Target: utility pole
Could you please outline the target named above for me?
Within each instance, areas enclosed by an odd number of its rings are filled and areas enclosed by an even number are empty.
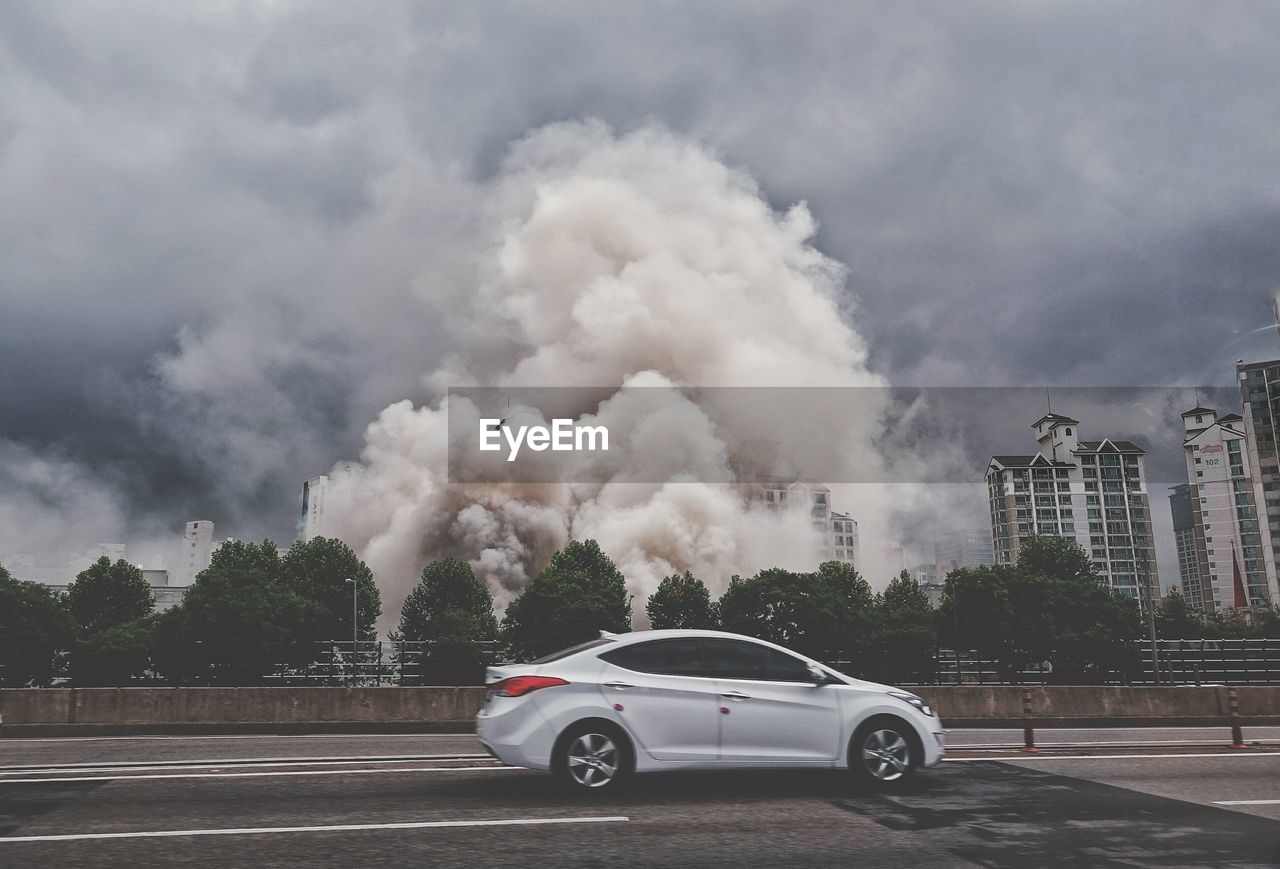
[[[352,642],[351,673],[350,684],[354,687],[356,683],[357,667],[358,629],[358,584],[355,579],[349,578],[345,581],[352,585],[353,594],[352,615],[353,619],[352,636]]]
[[[1151,659],[1154,684],[1160,684],[1160,676],[1158,652],[1158,640],[1156,622],[1156,596],[1157,592],[1150,580],[1150,575],[1144,576],[1147,592],[1147,607],[1148,622],[1151,644]]]

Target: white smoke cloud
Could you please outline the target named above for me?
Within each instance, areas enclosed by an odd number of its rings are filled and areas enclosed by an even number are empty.
[[[769,564],[810,569],[817,559],[809,516],[774,512],[748,502],[734,486],[697,481],[731,479],[730,456],[753,439],[776,444],[779,466],[840,474],[855,461],[864,468],[875,459],[876,406],[837,427],[796,428],[779,408],[734,401],[731,390],[711,391],[700,402],[650,402],[641,386],[710,387],[876,386],[882,381],[868,370],[865,344],[842,315],[844,268],[811,245],[816,224],[803,203],[777,214],[748,175],[727,166],[710,151],[660,128],[646,128],[619,137],[597,122],[545,127],[516,144],[487,190],[483,209],[499,232],[482,259],[480,285],[451,319],[452,353],[423,379],[439,395],[449,386],[601,386],[617,390],[586,411],[620,441],[594,461],[592,483],[469,485],[447,482],[448,414],[487,415],[460,398],[415,408],[407,400],[391,405],[368,427],[360,462],[335,469],[327,510],[338,534],[356,547],[380,579],[389,622],[426,561],[449,553],[467,559],[504,604],[553,551],[570,539],[595,538],[616,561],[641,602],[663,575],[689,569],[719,591],[733,573],[750,573]],[[856,516],[874,525],[879,510]]]

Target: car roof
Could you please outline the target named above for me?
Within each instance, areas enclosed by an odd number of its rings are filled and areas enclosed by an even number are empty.
[[[616,634],[611,637],[617,645],[609,646],[615,648],[619,645],[625,645],[667,638],[695,638],[699,637],[729,639],[745,641],[783,650],[795,655],[799,653],[762,639],[734,633],[703,629],[652,629]],[[605,647],[597,647],[586,651],[603,652],[609,650]]]

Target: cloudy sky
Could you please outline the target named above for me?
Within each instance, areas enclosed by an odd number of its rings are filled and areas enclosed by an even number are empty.
[[[818,223],[816,247],[848,268],[845,309],[885,381],[905,385],[1154,385],[1230,383],[1234,360],[1276,355],[1270,301],[1280,284],[1280,52],[1280,8],[1266,3],[732,3],[5,3],[0,6],[0,527],[0,550],[176,532],[185,518],[214,518],[224,533],[289,539],[301,480],[359,452],[363,428],[391,401],[432,397],[422,375],[440,362],[492,228],[478,202],[515,144],[551,123],[597,118],[619,133],[656,126],[702,145],[751,178],[779,211],[804,201]]]

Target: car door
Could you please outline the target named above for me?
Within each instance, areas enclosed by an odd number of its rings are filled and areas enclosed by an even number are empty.
[[[720,758],[725,763],[812,764],[828,763],[837,759],[841,732],[839,697],[832,685],[814,685],[803,659],[760,644],[736,640],[704,638],[707,672],[716,675],[721,699]]]
[[[604,698],[633,733],[643,750],[658,761],[715,761],[718,749],[719,707],[717,682],[703,673],[700,644],[695,637],[662,639],[626,645],[598,656],[607,663],[600,676]]]

